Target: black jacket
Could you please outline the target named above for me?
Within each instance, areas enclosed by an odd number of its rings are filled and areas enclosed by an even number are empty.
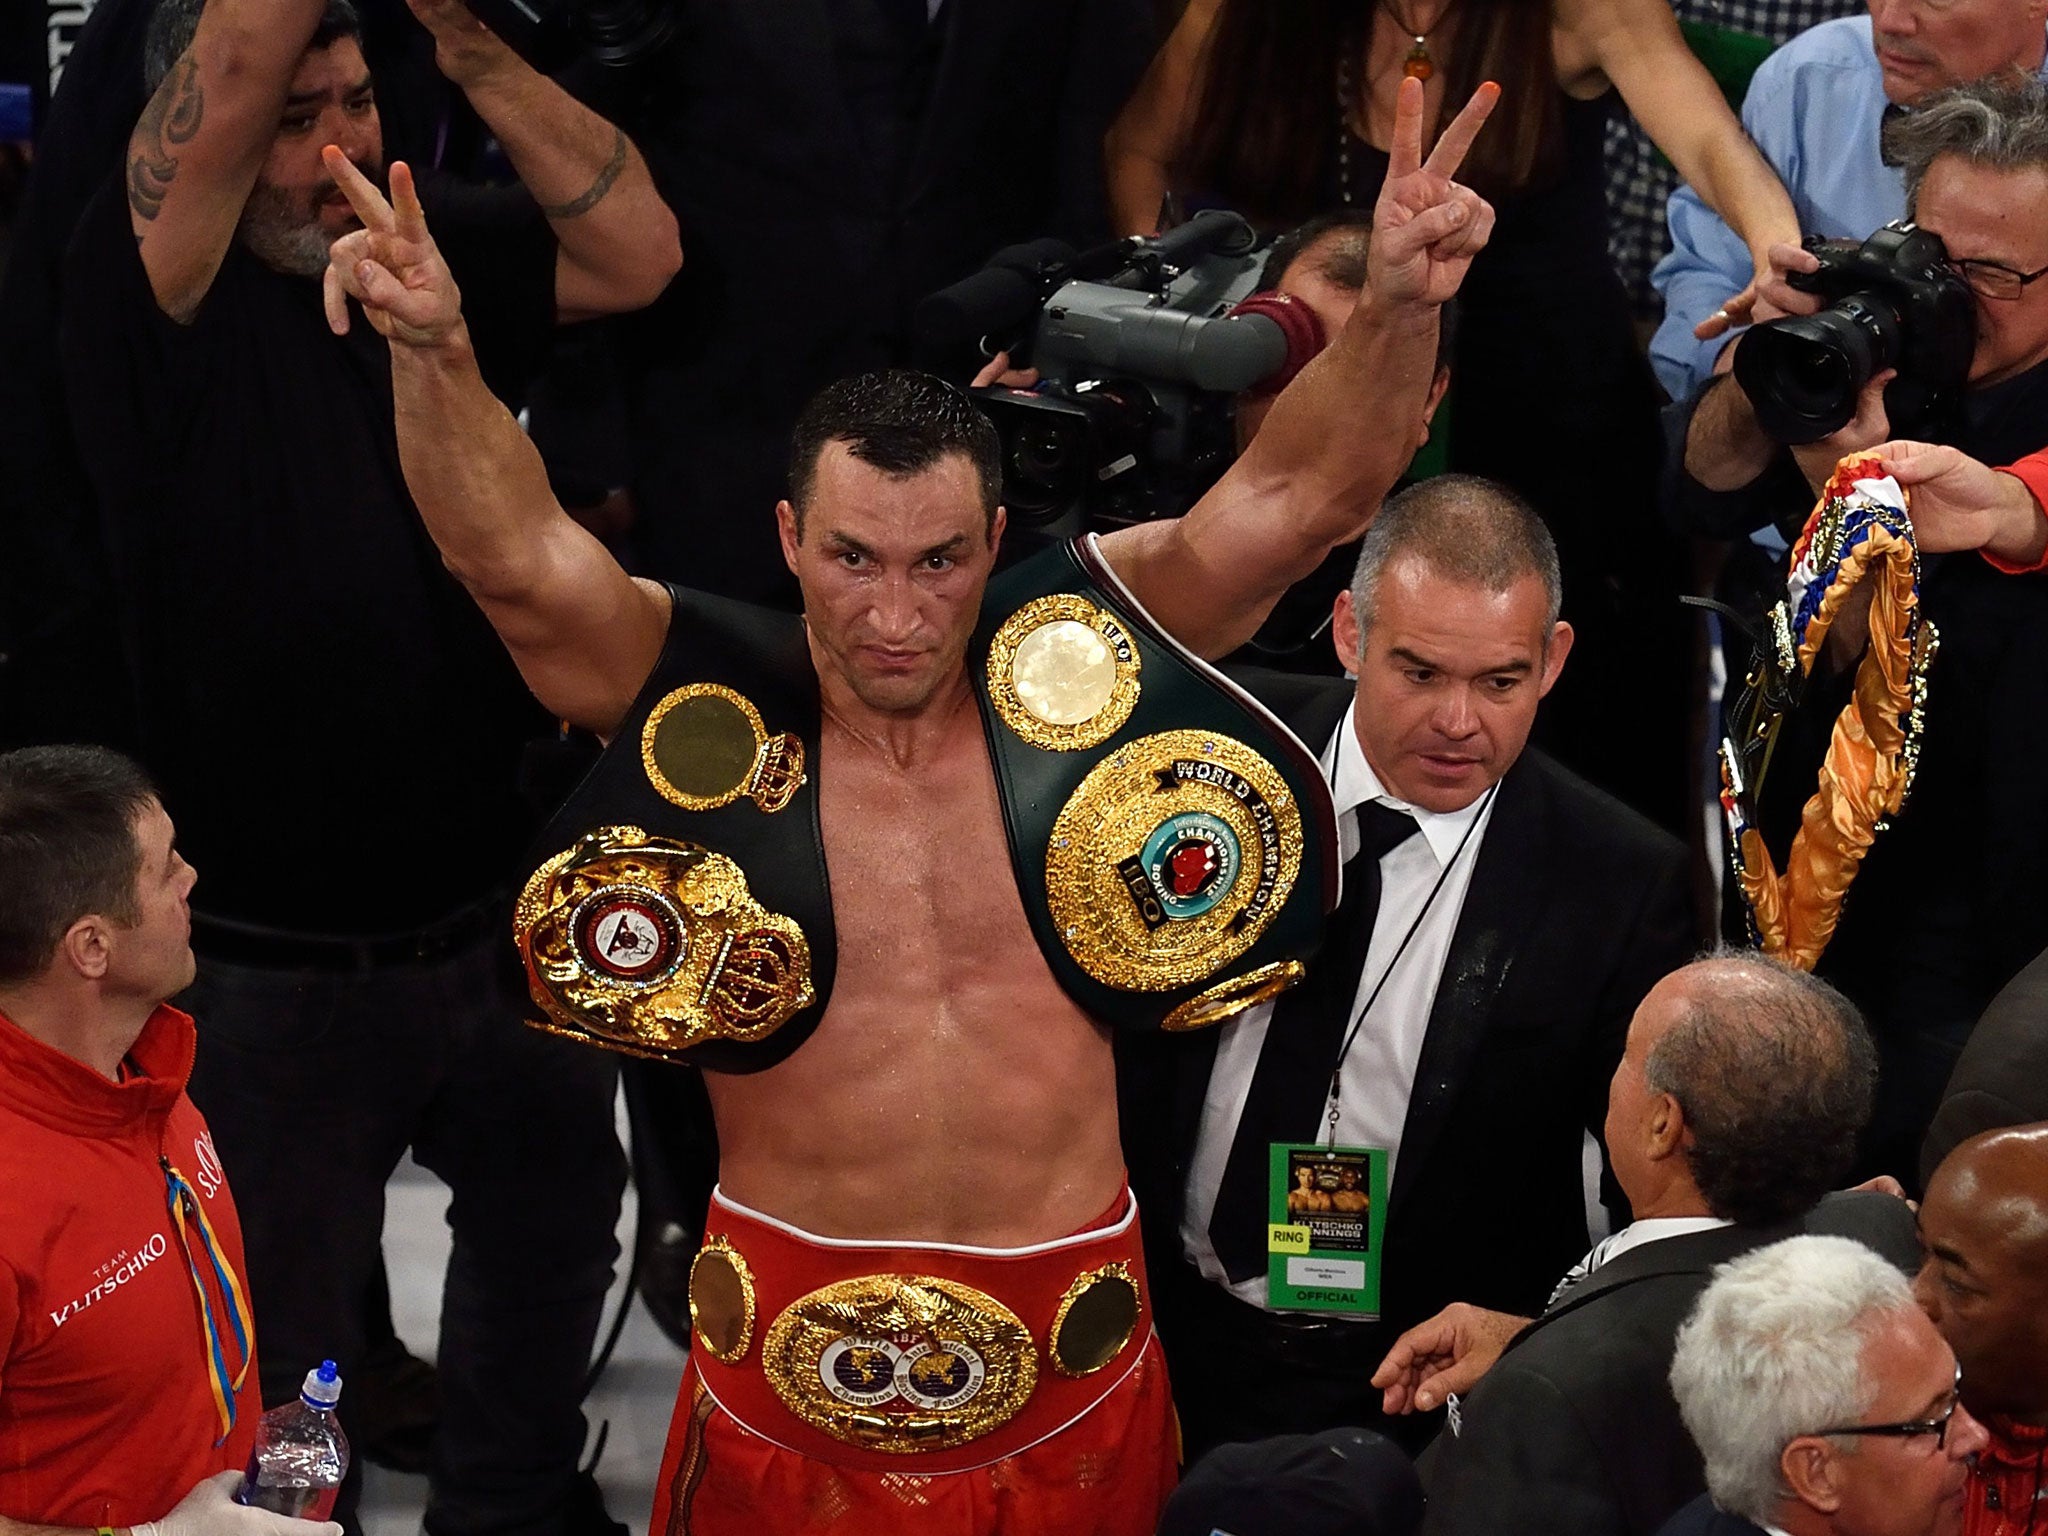
[[[1676,1513],[1661,1529],[1657,1536],[1765,1536],[1762,1528],[1738,1516],[1724,1512],[1715,1507],[1707,1495],[1702,1496]]]
[[[1904,1201],[1874,1193],[1831,1194],[1806,1218],[1771,1228],[1723,1228],[1645,1243],[1605,1264],[1516,1338],[1461,1406],[1458,1432],[1442,1434],[1420,1462],[1430,1501],[1423,1536],[1652,1536],[1675,1510],[1705,1490],[1702,1467],[1667,1383],[1677,1330],[1709,1282],[1714,1266],[1801,1231],[1828,1233],[1862,1240],[1909,1274],[1919,1264],[1914,1215]]]
[[[1608,1086],[1635,1006],[1658,979],[1687,961],[1697,948],[1683,850],[1674,838],[1532,749],[1504,776],[1431,1013],[1388,1198],[1380,1327],[1387,1339],[1455,1300],[1532,1314],[1587,1245],[1581,1165],[1584,1131],[1601,1132]],[[1131,1044],[1119,1058],[1126,1150],[1154,1267],[1182,1262],[1178,1235],[1187,1173],[1217,1039],[1212,1031]],[[1349,681],[1248,672],[1236,676],[1320,754],[1353,694]]]
[[[639,97],[618,104],[681,226],[686,266],[659,303],[615,329],[625,344],[641,548],[650,573],[724,595],[796,605],[776,542],[772,508],[785,489],[790,430],[805,400],[837,377],[912,360],[909,319],[917,300],[978,270],[999,246],[1050,236],[1085,245],[1108,236],[1101,139],[1153,53],[1153,7],[1144,0],[945,0],[920,52],[890,42],[891,19],[907,0],[676,0],[677,34],[669,48],[630,73]],[[915,359],[964,381],[975,364],[966,356]]]

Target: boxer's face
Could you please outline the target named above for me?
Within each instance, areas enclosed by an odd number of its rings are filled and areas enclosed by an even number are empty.
[[[948,453],[927,469],[902,476],[883,471],[856,458],[843,442],[833,441],[821,450],[801,521],[787,500],[777,508],[784,553],[803,590],[805,618],[813,643],[868,709],[904,715],[923,709],[961,670],[1004,521],[999,507],[992,522],[984,508],[975,467],[965,453]]]

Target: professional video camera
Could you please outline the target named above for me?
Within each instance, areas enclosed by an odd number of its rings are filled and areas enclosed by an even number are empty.
[[[1899,370],[1885,392],[1886,412],[1894,435],[1915,435],[1954,403],[1966,383],[1976,340],[1975,300],[1935,234],[1903,221],[1887,225],[1862,242],[1809,237],[1804,246],[1818,257],[1821,267],[1811,274],[1789,274],[1791,286],[1827,298],[1829,307],[1811,316],[1787,317],[1757,325],[1741,340],[1733,370],[1763,429],[1779,443],[1796,444],[1818,440],[1840,429],[1855,416],[1858,394],[1871,377],[1887,367]]]
[[[551,75],[584,57],[609,66],[631,65],[660,48],[675,33],[680,0],[464,0],[470,11],[536,69]]]
[[[922,301],[914,318],[920,342],[932,350],[977,343],[985,356],[1007,349],[1016,367],[1035,366],[1043,380],[1037,392],[994,387],[975,392],[1003,439],[1005,506],[1019,531],[1048,538],[1182,513],[1220,476],[1234,454],[1229,398],[1252,387],[1278,388],[1323,346],[1321,327],[1307,306],[1272,294],[1253,297],[1262,264],[1255,231],[1236,214],[1209,209],[1158,238],[1127,239],[1080,254],[1058,241],[1042,240],[1001,250],[982,271]]]

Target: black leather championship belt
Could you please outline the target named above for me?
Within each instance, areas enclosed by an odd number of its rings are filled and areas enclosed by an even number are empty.
[[[541,835],[543,861],[528,880],[515,908],[515,933],[543,1028],[631,1054],[686,1061],[723,1071],[759,1070],[788,1056],[820,1018],[835,964],[834,931],[814,780],[821,704],[802,622],[793,616],[671,586],[672,614],[663,653],[604,754]]]
[[[1123,1027],[1189,1029],[1217,1023],[1299,981],[1337,894],[1335,812],[1317,759],[1266,710],[1159,630],[1085,540],[1038,555],[992,582],[968,657],[998,782],[1012,867],[1035,936],[1061,986],[1097,1019]],[[788,1057],[814,1028],[828,1001],[837,954],[817,795],[820,692],[800,619],[672,587],[673,615],[663,654],[604,755],[542,835],[542,858],[518,900],[514,928],[543,1028],[617,1050],[732,1071],[758,1070]]]

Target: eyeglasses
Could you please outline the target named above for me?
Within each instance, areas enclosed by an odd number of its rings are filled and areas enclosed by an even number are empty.
[[[2022,272],[1997,262],[1986,260],[1964,260],[1950,263],[1975,294],[1988,299],[2006,301],[2019,299],[2028,285],[2048,274],[2048,266],[2031,272]]]
[[[1936,1450],[1944,1449],[1947,1430],[1959,1404],[1961,1371],[1958,1365],[1955,1380],[1956,1386],[1949,1398],[1947,1406],[1938,1417],[1926,1420],[1873,1425],[1853,1425],[1815,1431],[1818,1436],[1852,1435],[1912,1438],[1929,1434],[1934,1435]]]

